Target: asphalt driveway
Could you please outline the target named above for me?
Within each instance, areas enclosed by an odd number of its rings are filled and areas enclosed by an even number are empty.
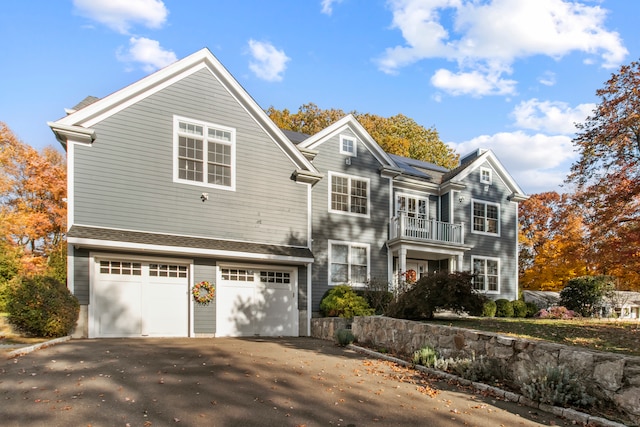
[[[13,359],[0,359],[0,425],[5,426],[327,426],[511,426],[572,425],[570,422],[545,413],[421,376],[416,371],[404,368],[339,347],[330,342],[310,338],[242,339],[215,338],[211,339],[122,339],[72,340]]]

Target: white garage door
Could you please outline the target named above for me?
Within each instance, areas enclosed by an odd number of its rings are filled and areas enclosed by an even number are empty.
[[[189,326],[189,289],[188,266],[184,265],[158,262],[141,262],[133,260],[109,260],[101,259],[96,261],[95,277],[92,284],[90,337],[136,337],[145,336],[168,337],[179,337],[188,336]]]
[[[227,267],[221,267],[217,290],[217,298],[216,336],[298,336],[297,282],[297,277],[295,269],[280,269],[272,267],[253,267],[249,268]]]

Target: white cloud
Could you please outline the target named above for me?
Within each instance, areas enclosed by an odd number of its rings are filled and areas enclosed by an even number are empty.
[[[463,155],[480,148],[489,148],[494,152],[519,185],[528,193],[535,193],[561,186],[567,174],[568,166],[576,157],[570,137],[562,135],[554,136],[548,136],[540,133],[531,135],[522,131],[510,132],[505,132],[489,135],[483,135],[461,143],[447,143]]]
[[[514,80],[507,80],[500,78],[500,73],[483,73],[477,70],[466,72],[453,73],[445,69],[438,69],[431,78],[431,83],[436,87],[445,91],[453,95],[470,95],[476,97],[488,95],[501,95],[514,94],[516,83]]]
[[[128,34],[130,28],[135,24],[139,24],[152,29],[159,28],[165,23],[168,13],[167,9],[161,0],[73,0],[74,5],[79,14],[95,21],[99,22],[116,31],[123,34]]]
[[[556,83],[556,74],[550,71],[546,71],[543,75],[538,78],[538,82],[546,86],[554,86]]]
[[[613,68],[620,64],[628,52],[618,33],[606,30],[604,23],[607,11],[599,7],[563,0],[491,0],[482,2],[471,0],[390,0],[389,4],[393,14],[392,27],[400,30],[405,41],[405,45],[388,48],[378,62],[380,69],[387,73],[395,73],[400,68],[426,58],[442,58],[457,62],[459,71],[455,73],[449,71],[449,75],[472,76],[476,73],[486,74],[492,78],[476,79],[478,90],[469,90],[469,79],[457,79],[462,87],[448,86],[448,91],[455,94],[480,92],[487,81],[501,81],[500,74],[511,71],[511,63],[520,58],[542,55],[558,58],[576,51],[589,55],[588,59],[598,55],[604,67]],[[489,93],[502,93],[494,88]]]
[[[341,3],[344,0],[321,0],[321,4],[322,8],[321,11],[322,13],[327,15],[331,15],[333,11],[333,5]]]
[[[259,78],[268,81],[281,81],[286,67],[286,63],[291,59],[281,50],[277,50],[272,44],[265,42],[261,42],[253,40],[249,40],[249,44],[250,52],[252,56],[252,60],[249,65],[250,70]]]
[[[141,63],[143,71],[151,72],[164,67],[176,61],[177,58],[174,52],[163,49],[158,41],[142,37],[131,37],[129,41],[129,48],[123,52],[121,48],[117,53],[118,59],[123,62],[128,62]]]
[[[565,102],[540,101],[534,98],[526,101],[523,101],[515,107],[512,113],[515,119],[515,125],[520,128],[551,133],[567,135],[573,135],[576,131],[575,124],[584,122],[587,117],[592,113],[597,105],[589,103],[581,104],[574,108],[572,108]]]

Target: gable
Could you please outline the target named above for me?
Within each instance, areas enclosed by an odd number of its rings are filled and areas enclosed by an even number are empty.
[[[65,146],[68,142],[93,143],[96,137],[91,128],[114,115],[162,91],[167,88],[196,74],[209,73],[218,83],[220,88],[226,92],[227,96],[232,98],[286,155],[292,163],[300,176],[312,183],[321,178],[309,160],[305,158],[295,146],[269,118],[266,114],[213,55],[205,48],[134,83],[58,120],[49,124],[59,141]]]

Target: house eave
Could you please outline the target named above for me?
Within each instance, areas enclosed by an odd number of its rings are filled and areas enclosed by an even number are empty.
[[[90,145],[96,140],[96,134],[94,130],[89,128],[85,128],[81,126],[67,125],[54,122],[47,122],[48,126],[50,127],[58,141],[66,148],[69,142],[75,142]]]

